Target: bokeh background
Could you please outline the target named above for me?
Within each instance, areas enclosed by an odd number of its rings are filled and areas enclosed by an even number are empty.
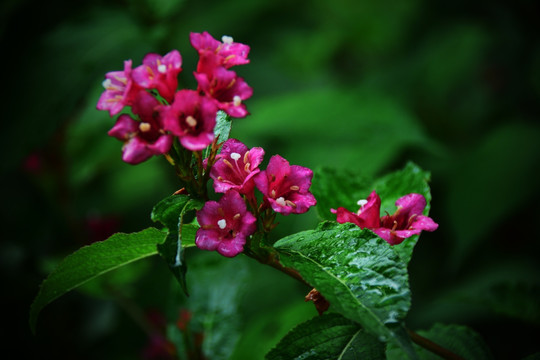
[[[4,353],[12,351],[19,358],[95,359],[141,359],[150,339],[140,322],[157,312],[173,325],[181,308],[190,309],[194,327],[212,327],[213,359],[227,354],[236,359],[259,359],[293,326],[316,315],[315,308],[302,300],[308,290],[286,277],[240,256],[227,262],[213,254],[190,251],[189,283],[194,284],[192,297],[186,301],[160,258],[146,260],[59,299],[43,311],[34,337],[27,324],[28,309],[41,281],[61,258],[85,244],[104,239],[114,232],[133,232],[153,225],[148,216],[154,204],[177,189],[173,173],[164,159],[158,157],[136,167],[121,163],[121,144],[106,134],[115,121],[95,109],[105,72],[122,69],[124,59],[132,59],[135,66],[147,52],[165,53],[177,48],[183,56],[182,87],[195,88],[196,51],[189,45],[189,32],[208,31],[217,38],[225,34],[251,46],[251,64],[235,69],[255,90],[247,104],[252,116],[234,121],[232,135],[250,146],[263,146],[268,156],[278,153],[294,164],[352,169],[370,177],[402,168],[409,159],[432,173],[432,216],[440,225],[439,231],[422,235],[410,265],[413,304],[407,323],[411,329],[426,329],[436,322],[466,324],[481,334],[497,359],[518,359],[540,350],[539,194],[540,140],[539,114],[540,79],[539,2],[532,0],[499,1],[355,0],[311,1],[251,0],[123,0],[63,1],[4,0],[0,6],[2,90],[2,188],[0,261],[4,320],[1,327]],[[318,216],[313,210],[303,216],[282,218],[274,237],[314,227]]]

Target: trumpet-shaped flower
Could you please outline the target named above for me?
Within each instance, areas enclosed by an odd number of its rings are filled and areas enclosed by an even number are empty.
[[[287,215],[292,213],[299,214],[306,212],[312,206],[316,205],[316,199],[309,191],[313,174],[311,169],[295,165],[291,166],[287,160],[278,155],[274,155],[270,160],[266,170],[261,172],[255,176],[254,181],[258,189],[263,193],[265,201],[268,202],[273,210],[282,214]]]
[[[197,212],[197,220],[201,227],[197,230],[195,242],[200,249],[213,251],[216,250],[222,255],[228,257],[233,257],[242,252],[246,241],[246,237],[254,233],[256,229],[256,218],[249,212],[243,199],[239,193],[233,190],[228,190],[218,202],[214,201],[210,201],[206,202],[202,209]]]
[[[404,239],[420,233],[422,230],[433,231],[437,229],[438,225],[429,217],[422,215],[424,209],[427,203],[425,198],[421,194],[411,193],[400,198],[396,201],[397,211],[392,215],[386,215],[380,218],[380,212],[381,200],[374,190],[367,199],[358,201],[360,208],[355,214],[340,206],[337,210],[331,209],[331,211],[337,215],[337,222],[342,223],[350,222],[355,224],[362,228],[368,228],[392,245],[400,244]]]
[[[210,99],[204,96],[199,95],[196,91],[190,90],[180,90],[175,95],[173,104],[159,107],[160,113],[163,118],[164,128],[179,137],[181,144],[186,148],[193,151],[201,150],[208,146],[214,140],[214,129],[216,121],[217,108],[214,102]]]
[[[243,101],[252,96],[253,90],[247,83],[232,70],[227,70],[223,67],[216,67],[210,74],[203,72],[195,72],[194,75],[199,84],[199,88],[208,96],[216,101],[218,108],[224,111],[232,117],[241,118],[249,115]]]
[[[161,120],[157,111],[159,103],[156,99],[145,91],[141,90],[137,95],[133,107],[133,112],[138,115],[141,121],[134,120],[130,115],[124,114],[120,115],[115,124],[108,134],[124,142],[122,150],[122,159],[126,162],[132,164],[136,164],[146,160],[153,155],[163,154],[169,151],[172,144],[172,136],[166,133],[163,128]]]
[[[235,139],[228,139],[223,145],[220,153],[217,157],[217,160],[210,171],[210,175],[214,182],[214,188],[217,193],[224,193],[230,189],[234,189],[243,194],[247,194],[252,192],[254,188],[253,177],[260,172],[259,166],[263,159],[264,155],[264,150],[258,146],[248,150],[246,145]]]
[[[434,231],[438,228],[438,224],[429,217],[421,215],[426,205],[426,199],[422,195],[413,193],[404,196],[398,199],[395,204],[397,208],[396,212],[392,215],[386,215],[381,218],[381,224],[379,228],[372,230],[390,244],[395,245],[401,243],[404,239],[420,233],[422,230],[429,231]]]
[[[163,56],[153,53],[147,54],[143,60],[143,64],[134,69],[132,76],[134,81],[143,88],[148,89],[156,89],[162,97],[170,103],[173,99],[178,86],[178,75],[181,71],[182,58],[180,54],[176,49]]]
[[[250,62],[247,58],[250,50],[249,46],[239,43],[234,42],[232,37],[228,36],[222,36],[222,42],[215,39],[207,32],[201,33],[190,33],[190,40],[193,47],[198,51],[200,58],[197,68],[197,72],[206,72],[217,66],[224,66],[225,68],[229,68],[233,66],[246,64]]]
[[[108,110],[111,117],[117,114],[126,106],[131,106],[137,93],[139,92],[140,87],[132,81],[132,60],[128,60],[124,62],[124,70],[109,72],[105,75],[105,79],[103,82],[103,86],[105,90],[100,97],[97,104],[97,110]]]

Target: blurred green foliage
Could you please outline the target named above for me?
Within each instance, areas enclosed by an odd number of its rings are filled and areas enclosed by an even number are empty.
[[[207,30],[216,37],[226,34],[251,46],[251,64],[237,70],[255,90],[247,105],[252,116],[234,121],[232,136],[251,146],[263,146],[268,156],[278,153],[294,164],[312,167],[331,166],[372,176],[401,168],[410,159],[432,173],[432,216],[441,226],[436,232],[422,235],[410,265],[413,304],[407,322],[412,329],[428,329],[437,321],[467,325],[481,334],[497,359],[518,358],[538,351],[540,274],[536,257],[540,248],[536,231],[540,193],[537,183],[540,165],[539,118],[540,77],[539,4],[534,0],[500,1],[334,1],[162,0],[64,1],[6,0],[0,5],[3,79],[3,124],[1,177],[4,194],[2,205],[1,279],[8,294],[2,297],[9,319],[1,334],[10,351],[20,356],[91,359],[131,359],[139,357],[147,336],[128,315],[125,299],[113,294],[98,300],[75,292],[45,310],[34,338],[27,324],[28,308],[50,263],[91,241],[102,240],[115,231],[133,232],[152,225],[149,214],[154,204],[177,189],[173,172],[162,158],[133,167],[120,161],[120,143],[105,134],[114,122],[106,113],[95,110],[105,72],[121,69],[126,58],[138,65],[146,52],[166,53],[174,48],[182,52],[184,67],[180,85],[193,88],[196,53],[189,45],[189,32]],[[251,276],[243,277],[238,337],[234,358],[245,359],[263,355],[291,328],[317,313],[302,298],[308,290],[272,270],[247,262]],[[181,299],[172,304],[171,277],[163,262],[155,258],[134,284],[129,300],[143,309],[181,306]],[[316,213],[312,211],[300,217],[281,217],[276,238],[316,226]],[[228,270],[201,282],[200,287],[231,280],[236,272]],[[242,258],[229,260],[211,256],[216,267],[245,262]],[[190,250],[187,255],[198,265],[206,255]],[[189,271],[202,278],[194,264]]]

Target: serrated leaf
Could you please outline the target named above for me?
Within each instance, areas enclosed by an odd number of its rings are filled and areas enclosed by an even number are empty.
[[[399,257],[394,248],[369,230],[360,228],[353,224],[339,224],[325,221],[316,229],[291,235],[278,241],[275,245],[280,254],[280,259],[285,266],[295,268],[307,282],[318,290],[330,303],[331,311],[335,311],[350,319],[359,323],[370,333],[386,341],[392,340],[397,343],[414,359],[414,352],[408,338],[401,325],[410,307],[410,294],[406,264]]]
[[[494,359],[491,352],[479,334],[466,326],[458,325],[449,325],[437,323],[432,326],[432,328],[426,331],[418,331],[417,333],[421,336],[465,359],[486,360]],[[421,360],[438,360],[442,358],[421,346],[415,345],[416,350]],[[400,349],[390,346],[387,351],[387,359],[394,360],[402,359],[404,354]]]
[[[178,281],[187,296],[188,294],[185,276],[187,269],[184,252],[185,248],[195,245],[195,237],[198,226],[191,224],[184,224],[192,219],[194,210],[199,209],[203,206],[202,202],[192,198],[187,195],[172,195],[159,202],[154,208],[151,215],[152,220],[161,222],[168,230],[166,241],[162,244],[158,245],[159,254],[165,259],[171,271]]]
[[[30,313],[30,327],[34,333],[39,312],[48,304],[60,296],[96,277],[122,266],[143,258],[157,254],[156,244],[163,243],[166,234],[154,228],[149,228],[139,232],[128,234],[118,233],[104,241],[83,247],[65,258],[58,266],[43,282],[39,292],[31,306]]]
[[[376,180],[355,173],[349,170],[337,170],[329,168],[322,168],[315,171],[312,190],[318,202],[317,209],[320,218],[328,220],[336,220],[336,215],[330,212],[330,208],[344,207],[353,212],[358,209],[357,200],[366,199],[374,189],[381,198],[381,215],[394,213],[396,209],[395,202],[398,198],[411,193],[418,193],[426,197],[427,205],[423,213],[428,216],[430,207],[431,195],[428,183],[430,176],[429,172],[424,171],[413,163],[408,163],[403,169],[386,175]],[[407,239],[394,248],[407,265],[411,258],[413,249],[418,240],[419,234]]]
[[[214,134],[217,138],[219,135],[219,142],[221,143],[227,140],[229,137],[232,125],[231,118],[225,112],[220,110],[216,116],[216,124],[214,130]]]
[[[159,222],[161,223],[170,230],[176,228],[178,223],[178,218],[182,210],[186,205],[189,202],[190,198],[188,195],[172,195],[158,202],[154,207],[151,214],[151,219],[155,222]]]
[[[192,315],[189,325],[189,333],[194,334],[198,333],[204,335],[204,341],[194,346],[201,346],[204,353],[205,358],[215,360],[225,360],[230,358],[244,329],[242,319],[239,315],[242,311],[242,304],[241,299],[246,290],[246,282],[252,276],[248,270],[248,264],[250,260],[245,257],[237,257],[233,259],[226,258],[214,252],[202,252],[190,264],[189,281],[201,285],[193,287],[192,292],[189,298],[182,297],[178,293],[176,298],[172,299],[173,307],[177,308],[179,302],[183,302],[183,308],[187,309]],[[190,348],[193,344],[186,343],[190,335],[181,332],[177,326],[171,326],[167,332],[172,335],[178,348]]]
[[[312,360],[335,359],[343,360],[348,359],[369,359],[374,360],[385,359],[385,346],[375,337],[367,333],[356,323],[338,314],[326,314],[314,318],[297,326],[286,335],[266,356],[267,360],[307,359]]]

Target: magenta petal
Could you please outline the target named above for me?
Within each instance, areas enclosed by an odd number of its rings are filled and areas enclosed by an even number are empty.
[[[412,228],[417,229],[428,231],[435,231],[438,227],[439,225],[433,221],[430,217],[420,215],[415,218],[415,220],[411,225]]]
[[[213,132],[211,133],[204,133],[193,136],[191,135],[186,135],[180,138],[180,142],[185,148],[189,150],[194,151],[202,150],[212,143],[214,136]]]
[[[138,122],[134,121],[128,114],[124,114],[119,116],[114,126],[109,130],[108,135],[124,141],[128,140],[131,136],[138,131]]]
[[[124,145],[122,159],[126,162],[132,164],[137,164],[146,160],[152,156],[152,152],[147,147],[145,142],[141,141],[137,136],[131,139]]]
[[[361,227],[372,229],[380,226],[380,213],[381,199],[374,189],[367,199],[367,203],[361,207],[361,210],[358,216],[360,220],[363,225]]]
[[[171,135],[163,135],[159,137],[157,141],[153,144],[148,145],[149,148],[154,154],[155,155],[168,153],[173,143],[173,136]]]
[[[232,138],[230,139],[229,139],[223,143],[222,148],[220,154],[227,156],[231,154],[232,153],[237,153],[242,155],[246,152],[248,151],[248,147],[238,140],[233,138]]]
[[[287,199],[291,201],[297,206],[292,208],[292,213],[299,214],[307,212],[310,207],[315,206],[317,202],[313,194],[307,192],[306,194],[296,193],[292,193]]]
[[[197,230],[195,243],[197,247],[204,250],[208,250],[212,251],[217,249],[221,242],[218,239],[219,233],[214,230],[205,230],[201,228]]]
[[[410,216],[414,214],[418,215],[422,214],[423,211],[426,206],[426,199],[421,194],[412,193],[404,196],[398,199],[395,203],[397,207],[401,207],[403,212],[406,212]]]
[[[233,257],[244,251],[245,239],[242,235],[237,235],[235,239],[231,241],[227,242],[222,242],[218,244],[217,251],[222,255],[228,257]]]

